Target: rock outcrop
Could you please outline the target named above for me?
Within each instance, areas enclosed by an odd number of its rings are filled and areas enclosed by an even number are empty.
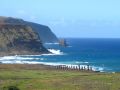
[[[5,20],[1,21],[3,20],[0,20],[0,56],[11,55],[22,55],[26,54],[28,55],[35,54],[50,53],[47,51],[48,50],[44,48],[42,44],[39,36],[38,33],[33,30],[32,27],[21,22],[22,23],[15,23],[14,21],[12,22],[6,22]]]
[[[58,39],[54,33],[52,32],[48,26],[37,24],[38,23],[27,22],[26,24],[31,26],[34,30],[38,32],[41,39],[43,43],[58,43]]]
[[[50,29],[48,26],[43,25],[31,22],[25,21],[21,19],[14,18],[8,17],[0,17],[0,22],[5,23],[6,23],[10,24],[8,23],[13,24],[19,24],[23,25],[21,24],[31,26],[34,31],[38,32],[39,35],[41,40],[42,40],[43,43],[54,43],[58,42],[58,38],[56,36]]]

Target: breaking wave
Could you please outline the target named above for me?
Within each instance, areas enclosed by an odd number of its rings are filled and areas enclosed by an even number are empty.
[[[48,49],[48,51],[55,55],[64,55],[62,54],[64,53],[59,50],[52,49]]]
[[[47,45],[54,45],[52,44],[57,45],[60,43],[44,43]]]
[[[35,58],[31,57],[27,57],[23,56],[25,57],[17,56],[3,56],[5,57],[0,57],[0,62],[3,64],[41,64],[54,66],[63,65],[67,66],[71,68],[74,67],[74,66],[79,68],[78,64],[82,67],[88,68],[87,67],[87,65],[85,65],[89,62],[77,62],[76,60],[75,64],[70,63],[72,64],[68,63],[68,64],[58,62],[52,63],[54,62],[43,62],[41,61],[45,59],[40,57],[39,58],[33,57]],[[103,67],[91,66],[93,71],[97,71],[104,72],[104,68]]]

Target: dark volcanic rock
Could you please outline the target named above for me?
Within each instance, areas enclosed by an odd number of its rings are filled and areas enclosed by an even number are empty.
[[[24,25],[23,23],[19,24],[21,23],[18,24],[13,22],[14,23],[10,23],[0,22],[0,54],[1,56],[8,55],[21,55],[28,54],[26,55],[31,54],[37,54],[48,53],[47,49],[44,48],[39,37],[38,33],[35,32],[31,27],[32,26]]]
[[[24,24],[22,25],[28,25],[32,27],[34,31],[38,32],[39,36],[43,43],[53,43],[58,42],[58,39],[55,34],[51,31],[49,27],[44,25],[39,24],[26,21],[25,21],[21,19],[14,18],[8,17],[0,17],[0,23],[14,24],[22,24],[20,25]]]
[[[41,25],[36,23],[28,22],[26,24],[31,26],[34,30],[38,32],[41,39],[43,43],[54,43],[58,42],[58,38],[56,36],[50,29],[48,26]]]

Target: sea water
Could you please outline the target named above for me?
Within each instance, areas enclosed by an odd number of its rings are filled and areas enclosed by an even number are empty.
[[[68,47],[63,47],[56,43],[49,43],[43,45],[47,48],[48,48],[49,51],[53,53],[53,54],[34,55],[30,55],[12,56],[8,56],[0,57],[0,62],[3,63],[14,63],[31,64],[37,64],[54,65],[84,65],[84,66],[88,65],[92,66],[94,70],[98,71],[113,72],[120,72],[120,39],[107,39],[101,38],[103,39],[97,38],[66,38],[66,40],[69,45]]]

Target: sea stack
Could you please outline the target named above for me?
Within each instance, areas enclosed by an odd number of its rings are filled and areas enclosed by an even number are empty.
[[[60,39],[59,41],[59,45],[62,46],[67,47],[68,45],[66,40],[64,39]]]

